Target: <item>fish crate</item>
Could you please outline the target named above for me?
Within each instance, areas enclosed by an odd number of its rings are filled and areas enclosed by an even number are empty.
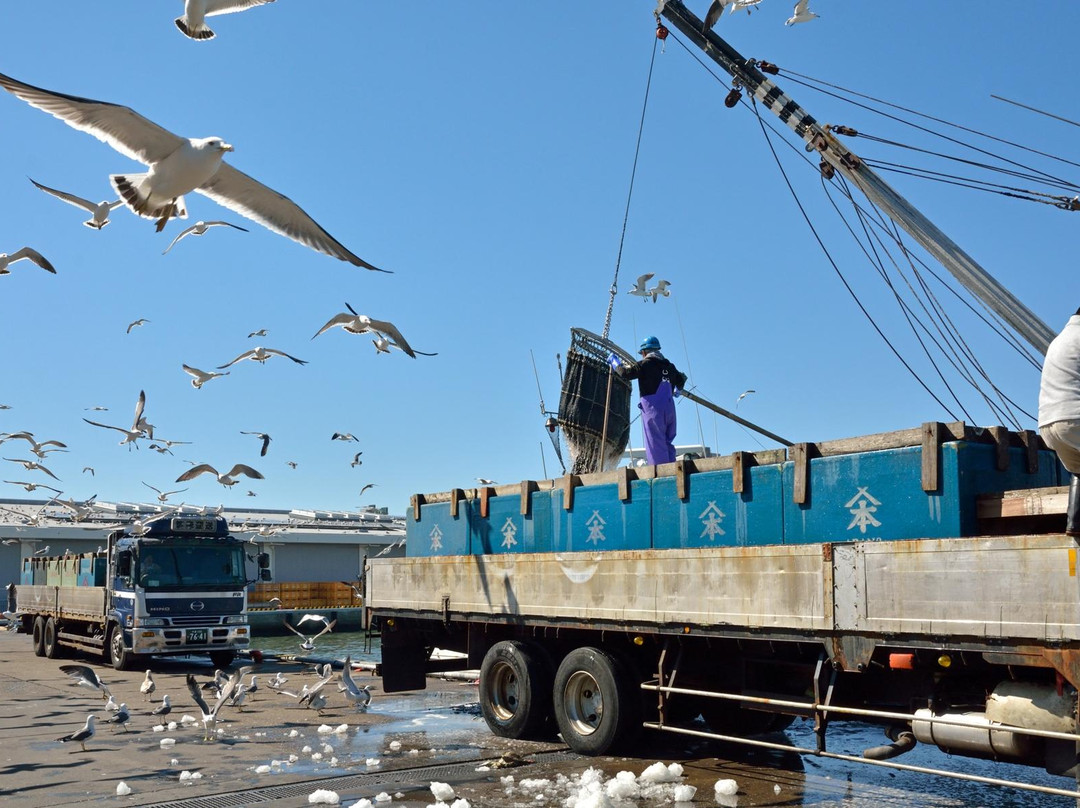
[[[103,554],[87,553],[78,557],[78,571],[75,585],[80,586],[101,587],[105,585],[107,570],[107,557]]]
[[[23,564],[19,582],[24,585],[47,585],[47,558],[27,557],[23,559]]]

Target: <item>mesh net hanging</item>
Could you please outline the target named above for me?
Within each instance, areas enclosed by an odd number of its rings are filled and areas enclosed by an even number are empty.
[[[567,356],[567,365],[563,377],[558,417],[571,459],[570,473],[577,474],[593,472],[615,467],[627,444],[630,430],[631,383],[612,371],[607,358],[613,353],[628,365],[635,361],[633,357],[608,340],[587,330],[575,328],[571,330],[571,343]],[[608,420],[605,433],[605,412]]]

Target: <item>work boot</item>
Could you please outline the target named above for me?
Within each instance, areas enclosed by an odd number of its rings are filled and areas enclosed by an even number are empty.
[[[1080,537],[1080,475],[1072,474],[1069,491],[1066,527],[1065,532],[1067,536]]]

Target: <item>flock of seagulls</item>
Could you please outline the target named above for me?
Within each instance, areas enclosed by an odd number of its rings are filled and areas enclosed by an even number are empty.
[[[760,4],[763,0],[712,0],[703,21],[702,31],[705,32],[713,28],[723,15],[725,8],[729,9],[730,14],[744,9],[749,15],[753,9]],[[820,16],[809,10],[809,0],[798,0],[791,16],[784,22],[787,26],[810,21]]]
[[[646,273],[638,277],[633,287],[627,293],[633,296],[637,296],[642,298],[645,303],[650,297],[655,304],[659,297],[669,297],[671,293],[669,289],[671,283],[666,280],[659,280],[653,287],[648,287],[648,283],[655,275],[655,273]]]

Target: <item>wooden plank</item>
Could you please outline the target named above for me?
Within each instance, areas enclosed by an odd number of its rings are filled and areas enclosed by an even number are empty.
[[[814,442],[818,457],[826,457],[839,454],[847,454],[917,446],[921,444],[924,427],[835,440]],[[978,434],[961,421],[944,424],[939,424],[942,434],[941,440],[978,440]]]
[[[794,465],[793,500],[794,504],[808,504],[810,496],[810,460],[813,444],[805,443],[798,443],[789,449],[789,453]]]
[[[679,499],[684,501],[688,499],[690,494],[689,489],[689,476],[692,472],[694,467],[694,461],[690,460],[677,460],[674,464],[674,474],[676,482],[676,492]]]
[[[625,503],[629,501],[631,496],[630,492],[631,470],[629,466],[623,466],[618,471],[618,496],[620,501]]]
[[[463,489],[455,488],[450,490],[450,509],[451,517],[456,519],[458,516],[458,509],[460,500],[464,495]]]
[[[751,466],[756,465],[755,456],[751,453],[740,451],[732,452],[733,465],[732,466],[732,489],[734,493],[742,493],[745,491],[747,478]]]
[[[1009,450],[1010,432],[1006,427],[1000,426],[994,426],[987,429],[994,441],[996,449],[995,461],[997,471],[1008,471],[1010,461]]]
[[[574,488],[582,483],[579,475],[569,474],[561,479],[560,486],[563,492],[563,508],[568,511],[572,509],[574,496]]]
[[[421,508],[425,501],[425,494],[415,494],[410,497],[414,521],[419,521],[421,517]]]
[[[1022,430],[1018,435],[1025,448],[1025,469],[1028,474],[1036,474],[1039,470],[1039,436],[1032,430]]]
[[[976,503],[976,514],[978,519],[986,519],[1065,514],[1067,510],[1069,486],[1052,487],[1012,491],[996,494],[990,494],[979,496]]]
[[[927,422],[922,425],[921,476],[921,483],[923,492],[937,492],[940,487],[940,446],[945,428],[941,422]]]
[[[484,486],[479,489],[480,509],[480,514],[481,518],[488,518],[489,514],[489,499],[497,494],[494,488],[489,486]]]
[[[531,480],[525,480],[521,482],[521,490],[520,515],[529,517],[531,509],[531,494],[538,490],[537,483]]]

